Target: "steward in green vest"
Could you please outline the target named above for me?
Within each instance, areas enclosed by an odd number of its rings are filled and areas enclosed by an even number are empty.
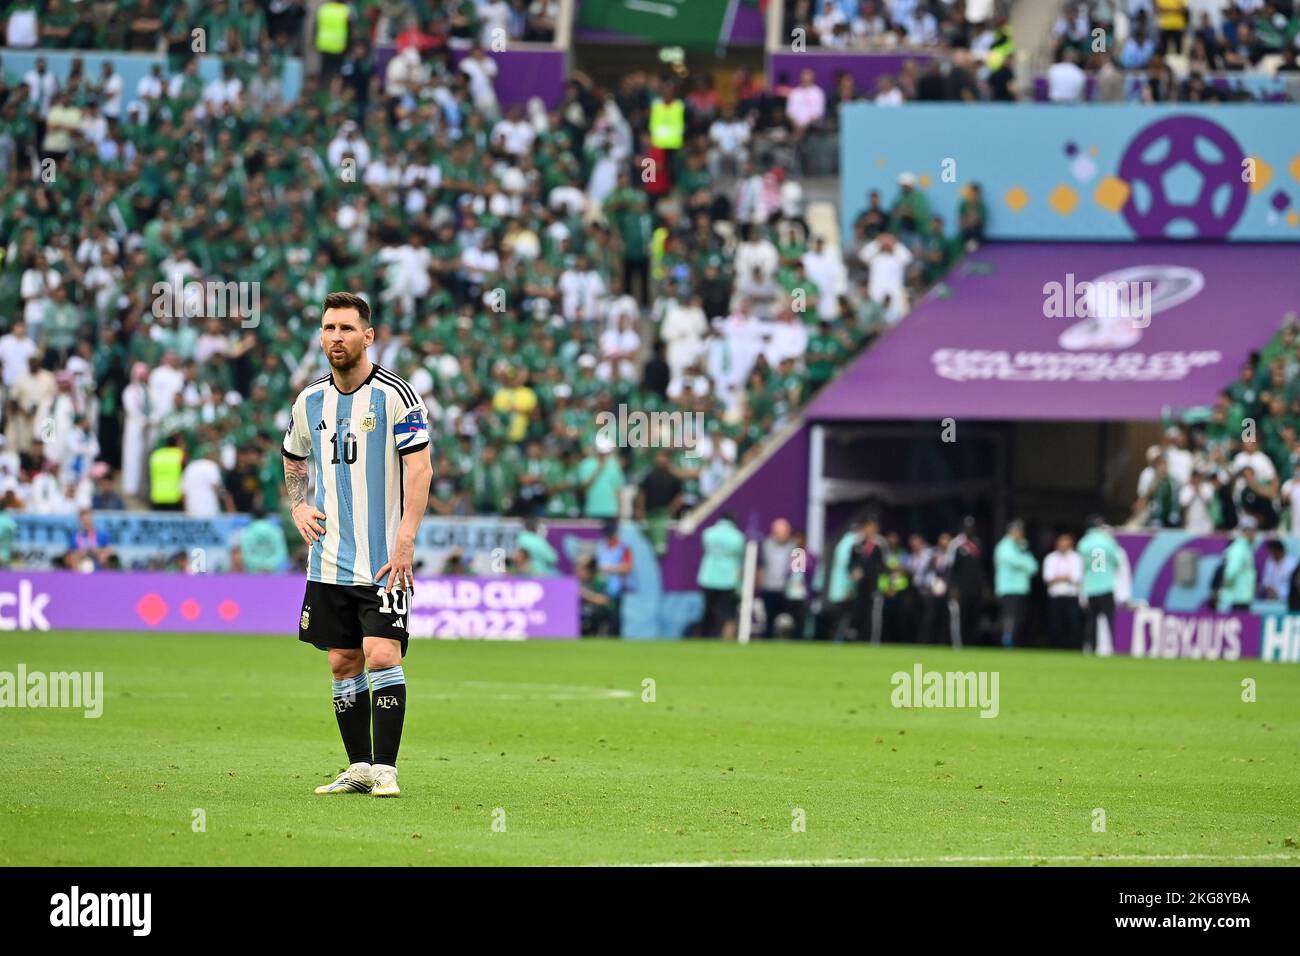
[[[680,150],[684,144],[685,121],[684,102],[676,96],[675,90],[669,89],[666,93],[665,98],[655,99],[651,105],[650,120],[651,143],[655,148],[667,150]]]
[[[1009,24],[1004,24],[995,31],[993,45],[985,55],[985,64],[990,72],[998,70],[1014,53],[1016,48]]]
[[[182,485],[181,481],[184,465],[184,453],[179,435],[173,437],[172,443],[155,449],[149,457],[150,501],[154,508],[169,510],[180,510],[183,500]]]
[[[331,0],[318,8],[316,26],[316,49],[322,54],[340,56],[347,50],[350,10],[347,4]]]

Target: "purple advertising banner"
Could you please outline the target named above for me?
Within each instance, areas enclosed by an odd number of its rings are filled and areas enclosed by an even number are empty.
[[[1017,244],[987,246],[959,263],[951,275],[814,400],[805,417],[811,422],[830,420],[929,419],[1158,421],[1165,410],[1208,404],[1235,379],[1251,351],[1263,346],[1300,302],[1300,279],[1296,248],[1281,245],[1233,246],[1162,243],[1137,245]]]
[[[116,573],[0,572],[0,630],[110,630],[205,633],[292,634],[297,630],[305,580],[297,575],[263,575]],[[578,637],[578,584],[574,578],[418,578],[408,626],[412,637],[505,639]]]
[[[802,71],[806,69],[813,71],[816,85],[829,95],[838,91],[838,74],[845,73],[853,76],[857,90],[869,98],[877,93],[879,81],[884,75],[897,79],[908,62],[914,62],[919,72],[933,57],[927,53],[883,53],[822,52],[811,50],[800,53],[772,53],[769,58],[767,75],[771,86],[779,83],[783,73],[788,84],[797,85]]]
[[[544,47],[527,49],[516,46],[504,52],[486,51],[488,56],[497,61],[498,73],[494,85],[499,103],[504,107],[514,105],[524,106],[531,98],[538,97],[544,102],[548,110],[557,107],[563,98],[567,77],[566,50]],[[453,50],[452,60],[457,67],[468,54],[466,50]]]
[[[1242,613],[1219,614],[1207,611],[1177,612],[1149,606],[1133,608],[1117,608],[1114,653],[1136,657],[1220,660],[1258,659],[1261,655],[1260,634],[1260,618],[1254,614]]]
[[[531,638],[575,638],[579,636],[579,587],[576,578],[433,578],[416,580],[414,600],[410,612],[410,632],[412,637],[501,639],[520,640]]]

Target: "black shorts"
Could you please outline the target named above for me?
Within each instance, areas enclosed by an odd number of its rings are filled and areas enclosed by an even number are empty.
[[[406,655],[409,638],[408,627],[409,592],[399,588],[387,593],[381,586],[347,586],[308,581],[299,620],[300,628],[299,639],[320,649],[361,649],[363,637],[384,637],[400,641],[402,657]]]

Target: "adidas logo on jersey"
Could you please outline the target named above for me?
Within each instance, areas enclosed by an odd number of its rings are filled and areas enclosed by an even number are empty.
[[[322,419],[317,425],[315,430],[321,431],[323,430],[327,430],[326,422]]]

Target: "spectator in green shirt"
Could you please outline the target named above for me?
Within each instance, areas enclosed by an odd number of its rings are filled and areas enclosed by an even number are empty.
[[[530,573],[535,576],[542,577],[554,576],[557,572],[558,555],[555,549],[547,540],[536,518],[529,517],[524,523],[524,530],[516,537],[516,547],[528,555]]]
[[[1114,584],[1116,574],[1121,568],[1123,559],[1120,547],[1100,516],[1094,516],[1089,519],[1089,529],[1078,543],[1077,549],[1084,562],[1083,592],[1085,597],[1085,624],[1084,651],[1090,652],[1099,646],[1097,636],[1099,619],[1105,618],[1109,637],[1113,640],[1115,615]]]
[[[816,332],[809,337],[805,357],[807,372],[809,396],[828,382],[849,352],[840,339],[832,332],[830,320],[824,318],[819,321]]]
[[[254,521],[245,527],[239,536],[239,544],[244,570],[249,573],[278,573],[284,570],[289,560],[289,553],[282,525],[277,519],[268,516]]]
[[[1038,569],[1038,562],[1029,549],[1022,522],[1015,520],[1008,525],[1005,536],[997,545],[994,552],[995,580],[995,593],[1002,606],[1002,647],[1012,647],[1018,632],[1025,619],[1032,579]]]
[[[594,443],[594,454],[584,459],[579,466],[577,477],[580,490],[584,496],[583,516],[595,518],[608,518],[617,517],[619,513],[619,495],[626,480],[612,439],[602,434],[597,436]]]
[[[1253,517],[1246,515],[1239,520],[1239,532],[1225,552],[1222,583],[1218,592],[1217,604],[1219,612],[1248,611],[1256,596],[1257,573],[1254,554],[1257,523]]]
[[[979,183],[970,183],[963,191],[962,198],[958,208],[958,221],[961,238],[967,251],[974,251],[983,242],[985,226],[987,219],[987,208],[982,195],[982,189]]]
[[[13,566],[13,552],[18,530],[16,521],[12,517],[5,509],[4,499],[0,497],[0,567],[7,568]]]
[[[916,177],[911,173],[905,172],[898,177],[899,191],[890,210],[890,231],[896,233],[905,233],[926,235],[931,225],[931,213],[927,198],[923,192],[916,188]]]
[[[702,629],[705,636],[721,635],[726,641],[735,638],[738,591],[741,586],[746,539],[735,523],[730,513],[724,513],[717,521],[702,533],[701,539],[703,554],[696,581],[705,595],[705,610]]]

